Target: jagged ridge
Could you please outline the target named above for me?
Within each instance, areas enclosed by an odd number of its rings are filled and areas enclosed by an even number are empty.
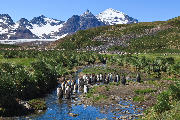
[[[21,18],[20,20],[15,23],[13,21],[9,15],[7,14],[0,14],[0,40],[7,39],[32,39],[36,38],[45,39],[57,39],[62,37],[60,36],[65,36],[68,34],[72,34],[80,30],[83,30],[95,27],[108,25],[115,24],[124,24],[135,23],[138,21],[116,10],[111,9],[107,9],[107,10],[101,13],[97,16],[95,16],[88,10],[83,14],[79,16],[80,15],[74,15],[65,22],[60,20],[58,20],[51,18],[46,17],[43,15],[36,17],[29,21],[25,18]],[[111,16],[112,13],[115,16]]]

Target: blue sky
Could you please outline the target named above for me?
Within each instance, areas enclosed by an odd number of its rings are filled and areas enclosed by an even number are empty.
[[[65,21],[73,15],[79,15],[81,14],[88,9],[95,15],[103,11],[108,8],[111,8],[119,10],[127,14],[132,17],[136,18],[140,21],[154,21],[165,20],[178,16],[180,16],[180,0],[0,0],[0,14],[6,13],[10,15],[14,21],[16,21],[23,17],[28,19],[29,20],[36,16],[42,15],[42,14],[48,17],[53,18],[54,18]]]

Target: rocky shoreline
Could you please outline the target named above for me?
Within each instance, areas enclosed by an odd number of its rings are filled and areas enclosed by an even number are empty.
[[[91,86],[90,90],[95,88],[96,90],[96,92],[91,95],[93,96],[89,97],[88,98],[87,94],[83,94],[79,95],[80,99],[76,104],[83,104],[87,106],[93,106],[97,107],[102,108],[107,111],[110,107],[112,112],[116,112],[116,114],[121,114],[123,115],[119,118],[113,118],[116,119],[128,119],[137,118],[144,115],[143,112],[145,110],[149,107],[154,105],[156,102],[156,96],[162,91],[167,88],[165,86],[168,84],[170,84],[170,81],[166,81],[162,80],[163,81],[157,81],[160,82],[162,86],[158,86],[154,84],[152,84],[147,81],[145,81],[141,83],[133,82],[134,81],[129,81],[125,86],[121,84],[111,83],[108,85],[104,85],[96,86],[98,85]],[[148,89],[153,89],[156,91],[147,93],[140,95],[134,92],[137,90],[145,90]],[[124,107],[125,108],[133,107],[130,105],[133,105],[134,108],[133,109],[138,111],[140,113],[138,114],[130,114],[129,110],[123,111]],[[143,96],[143,100],[138,100],[134,99],[138,96]],[[129,102],[130,104],[125,105],[121,104],[124,100],[124,102]],[[107,97],[103,97],[97,100],[96,97],[97,96],[105,96]]]

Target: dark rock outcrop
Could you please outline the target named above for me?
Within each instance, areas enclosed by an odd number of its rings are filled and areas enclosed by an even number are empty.
[[[105,25],[104,23],[100,21],[88,10],[82,15],[81,16],[75,15],[74,15],[69,19],[67,21],[61,29],[57,34],[58,35],[59,35],[68,34],[66,33],[70,34],[74,33],[79,30],[83,30],[91,28]]]

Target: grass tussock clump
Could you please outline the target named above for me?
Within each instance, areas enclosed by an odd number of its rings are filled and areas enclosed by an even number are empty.
[[[31,107],[33,109],[36,111],[41,110],[46,110],[47,106],[46,108],[46,104],[44,100],[42,99],[33,99],[28,102],[28,103]]]
[[[157,119],[176,120],[180,119],[180,106],[179,108],[180,102],[180,85],[178,81],[177,83],[173,85],[173,84],[169,86],[169,89],[161,93],[157,96],[157,102],[154,106],[150,108],[145,112],[147,114],[142,118],[146,120],[153,119]]]
[[[149,93],[156,92],[158,91],[150,88],[146,88],[148,89],[140,89],[133,91],[137,94],[144,94]]]
[[[104,100],[108,98],[108,96],[107,95],[102,93],[102,90],[105,94],[105,91],[109,91],[110,88],[108,86],[102,85],[100,86],[95,86],[89,90],[87,94],[86,93],[86,97],[92,99],[93,102],[96,102],[100,100]]]

